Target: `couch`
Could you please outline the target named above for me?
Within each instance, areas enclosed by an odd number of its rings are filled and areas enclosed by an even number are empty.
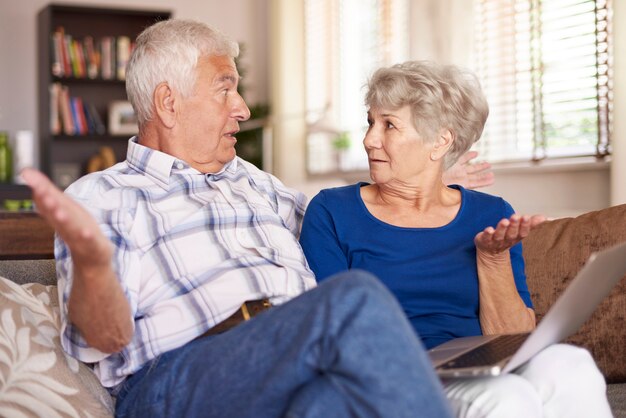
[[[59,345],[58,328],[59,324],[58,303],[55,287],[55,271],[51,251],[51,232],[41,220],[28,216],[29,222],[12,223],[12,229],[8,232],[3,227],[0,215],[0,258],[0,297],[0,416],[55,416],[55,411],[64,416],[112,416],[113,404],[107,392],[101,388],[89,368],[64,354]],[[524,253],[528,283],[539,321],[584,263],[592,252],[626,240],[626,205],[620,205],[576,217],[549,221],[536,228],[524,242]],[[566,341],[589,349],[607,380],[609,400],[616,417],[626,417],[626,276],[602,303],[587,323]]]

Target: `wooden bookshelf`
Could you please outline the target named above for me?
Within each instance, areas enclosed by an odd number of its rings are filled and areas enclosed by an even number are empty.
[[[98,40],[107,37],[128,37],[133,41],[141,31],[155,22],[168,19],[171,15],[171,11],[159,10],[142,10],[119,8],[87,7],[72,5],[51,4],[42,9],[38,15],[38,118],[40,138],[41,166],[43,171],[54,179],[56,174],[70,166],[77,169],[80,175],[84,174],[87,160],[103,146],[111,146],[118,161],[125,159],[127,144],[130,135],[111,135],[107,130],[102,134],[93,133],[70,135],[63,133],[53,134],[50,124],[50,114],[51,110],[49,86],[53,83],[58,82],[68,87],[71,95],[77,97],[93,105],[106,128],[108,119],[108,106],[112,101],[126,100],[125,83],[123,79],[105,79],[99,74],[93,79],[86,76],[78,77],[72,74],[60,76],[53,74],[52,67],[54,62],[52,40],[52,35],[59,27],[63,27],[66,34],[77,40],[83,40],[86,36]]]

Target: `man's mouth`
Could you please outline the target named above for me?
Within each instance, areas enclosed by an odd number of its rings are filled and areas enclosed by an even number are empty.
[[[225,133],[224,136],[226,136],[232,138],[234,140],[236,140],[236,135],[239,131],[238,129],[236,130],[230,131]]]

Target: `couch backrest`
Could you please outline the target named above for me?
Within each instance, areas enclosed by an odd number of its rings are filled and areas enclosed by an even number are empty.
[[[535,229],[531,233],[523,242],[527,280],[539,322],[550,307],[585,263],[591,253],[611,246],[626,241],[626,205],[620,205],[597,211],[588,213],[575,218],[567,218],[546,222]],[[566,341],[589,349],[609,383],[626,382],[626,276],[615,287],[608,298],[604,300],[587,323],[574,335]]]
[[[54,259],[40,259],[38,260],[0,260],[0,277],[4,277],[18,284],[35,283],[39,283],[45,285],[56,285],[56,272]]]

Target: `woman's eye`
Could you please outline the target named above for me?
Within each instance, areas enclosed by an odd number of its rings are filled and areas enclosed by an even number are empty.
[[[390,122],[386,122],[386,127],[389,129],[393,129],[395,126]]]

